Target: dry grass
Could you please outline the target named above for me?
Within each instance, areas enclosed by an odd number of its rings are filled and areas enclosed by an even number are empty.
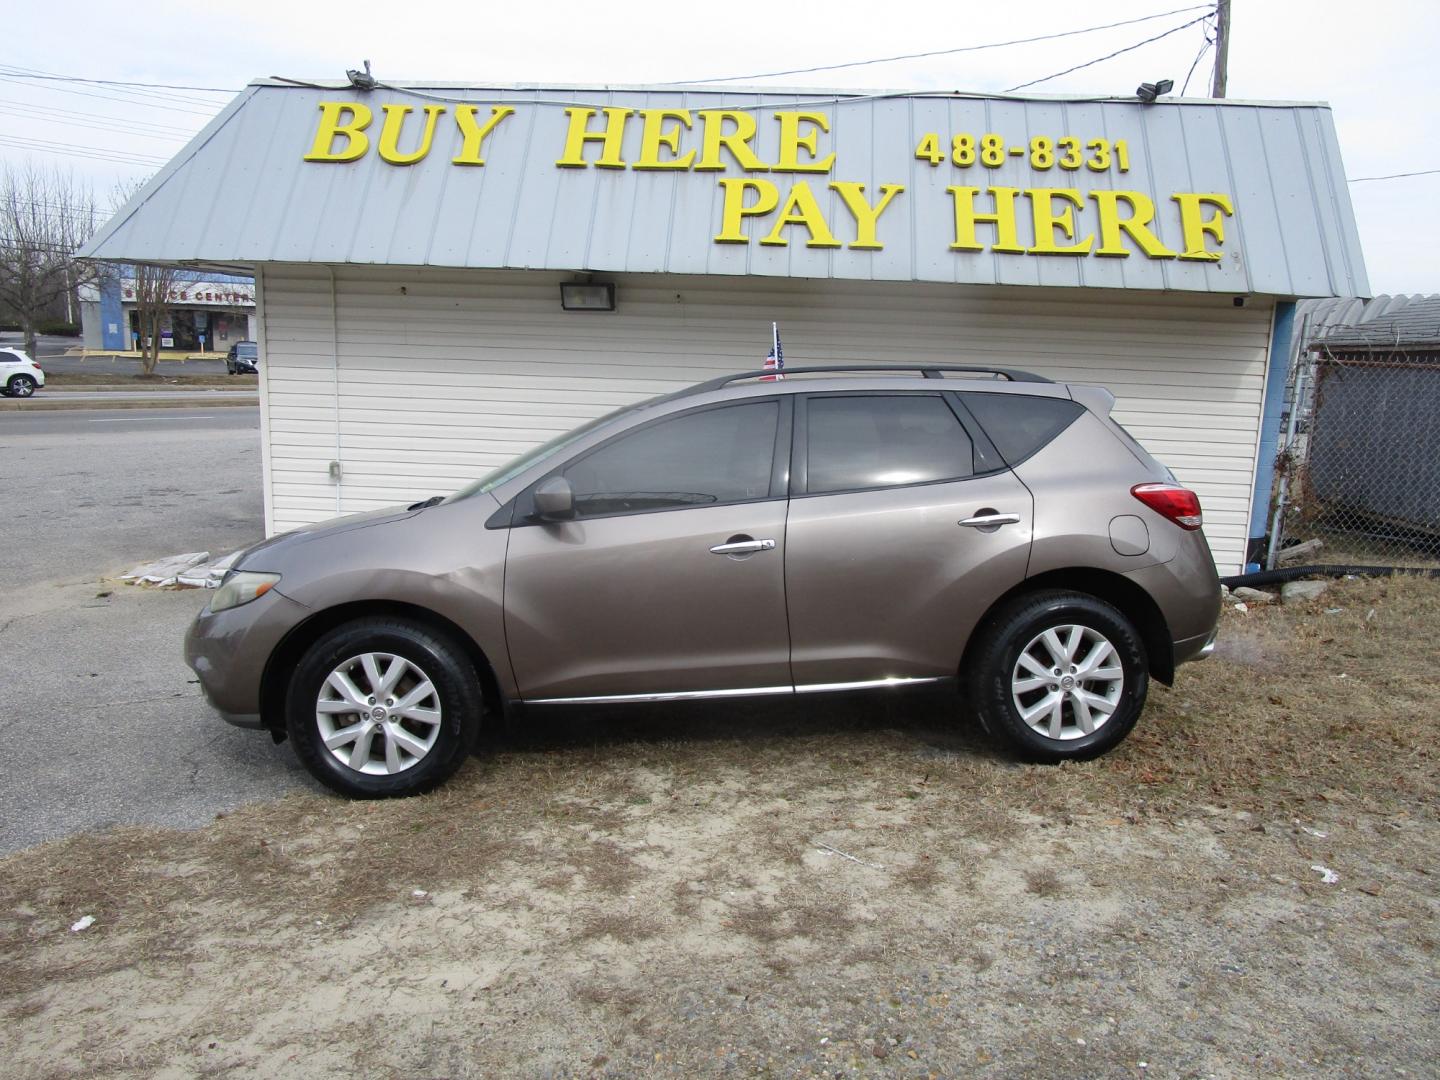
[[[46,372],[46,387],[115,387],[129,389],[147,389],[157,387],[220,387],[236,389],[250,389],[258,387],[258,376],[251,374],[226,375],[216,374],[174,374],[158,372],[149,376],[119,372],[86,371],[82,372]]]
[[[1440,581],[1400,580],[1338,582],[1313,606],[1226,611],[1218,657],[1182,670],[1176,689],[1155,687],[1144,719],[1124,746],[1099,761],[1050,769],[1018,765],[980,740],[946,699],[909,699],[898,709],[863,700],[568,714],[506,737],[438,794],[398,803],[351,803],[309,794],[246,808],[195,832],[125,829],[43,845],[0,861],[0,1024],[48,1046],[60,995],[96,987],[102,1012],[136,991],[135,979],[197,981],[227,957],[276,994],[342,962],[313,955],[315,932],[366,950],[347,958],[373,987],[411,985],[430,964],[480,991],[500,986],[576,1055],[555,1068],[578,1069],[603,1047],[623,1073],[640,1068],[624,1036],[638,1017],[687,1047],[688,1017],[710,1010],[703,987],[731,977],[752,998],[774,981],[808,987],[839,972],[860,972],[856,1002],[825,1005],[861,1022],[906,1009],[948,1025],[942,1006],[892,987],[935,964],[1033,1008],[1036,984],[1053,994],[1095,978],[1084,940],[1053,935],[1065,954],[1036,962],[1023,984],[1002,982],[1021,963],[1008,928],[1025,911],[1066,910],[1082,922],[1135,902],[1161,905],[1107,929],[1107,954],[1146,950],[1156,910],[1189,926],[1229,925],[1249,903],[1265,927],[1259,955],[1304,955],[1313,932],[1286,922],[1287,904],[1331,902],[1309,864],[1348,858],[1345,895],[1363,905],[1333,961],[1383,973],[1434,963],[1437,937],[1432,881],[1408,868],[1434,865],[1440,792],[1440,684],[1433,676],[1440,625]],[[203,1072],[204,1060],[137,1033],[131,1059],[182,1062],[182,1071]],[[1329,819],[1357,823],[1346,853],[1288,823]],[[798,998],[783,1005],[785,1040],[824,1011]],[[102,1052],[74,1043],[75,1074],[116,1072]],[[435,926],[434,944],[387,946],[390,928]],[[1264,1063],[1215,1059],[1212,1071],[1279,1071]],[[600,1043],[570,1033],[567,1009],[580,1009]],[[1374,968],[1363,927],[1385,940],[1387,968]],[[427,1056],[424,1067],[438,1074],[471,1075],[463,1064]],[[389,1056],[371,1064],[381,1072],[422,1068]],[[245,1033],[259,1014],[239,1012],[222,1021]],[[83,913],[98,920],[83,936],[65,929]],[[1225,982],[1207,992],[1248,1011]],[[1295,865],[1282,891],[1272,867]],[[398,966],[373,968],[393,948]]]

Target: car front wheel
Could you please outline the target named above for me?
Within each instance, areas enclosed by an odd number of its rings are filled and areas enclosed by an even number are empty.
[[[37,386],[36,380],[30,376],[21,374],[11,377],[7,384],[7,391],[12,397],[25,398],[33,395]]]
[[[402,797],[423,793],[443,783],[463,764],[477,742],[484,702],[473,663],[456,643],[422,625],[401,619],[371,618],[345,624],[325,634],[311,646],[295,669],[287,696],[286,727],[298,757],[311,774],[331,789],[354,798]]]
[[[1027,760],[1049,763],[1098,757],[1120,743],[1134,726],[1144,706],[1148,688],[1148,664],[1143,642],[1130,620],[1115,607],[1090,595],[1058,590],[1023,595],[996,612],[979,632],[976,651],[965,681],[985,729]]]

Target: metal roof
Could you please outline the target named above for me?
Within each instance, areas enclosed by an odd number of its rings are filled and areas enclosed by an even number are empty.
[[[1307,301],[1299,306],[1298,312],[1306,321],[1306,344],[1369,349],[1428,347],[1440,346],[1440,294],[1424,295],[1381,295],[1368,300],[1354,297]]]
[[[709,87],[463,87],[430,83],[363,91],[341,84],[292,84],[272,79],[251,84],[110,221],[82,254],[100,259],[181,263],[234,270],[278,262],[763,276],[1173,290],[1305,297],[1366,295],[1368,285],[1331,115],[1324,105],[1166,99],[1152,105],[1111,98],[994,97],[958,93],[743,90]],[[747,111],[758,118],[755,153],[779,165],[776,111],[800,109],[827,117],[819,154],[837,154],[828,172],[743,171],[731,160],[721,170],[560,167],[571,107]],[[1146,257],[1126,238],[1127,257],[999,252],[993,225],[978,225],[983,251],[957,250],[953,187],[978,187],[977,212],[990,211],[993,189],[1073,191],[1075,239],[1098,233],[1099,191],[1135,192],[1155,205],[1154,233],[1175,254],[1186,249],[1176,193],[1221,194],[1231,201],[1218,262]],[[725,195],[718,180],[740,178],[775,184],[783,200],[794,185],[808,183],[840,246],[810,246],[804,226],[786,225],[785,244],[758,244],[782,211],[746,220],[747,243],[716,243]],[[486,138],[480,169],[450,164],[461,142],[451,116],[442,116],[429,157],[402,168],[377,156],[382,104],[412,106],[400,145],[416,146],[425,107],[467,104],[508,106],[516,110]],[[346,164],[302,160],[316,138],[321,101],[357,103],[374,110],[369,153]],[[831,182],[861,183],[869,200],[887,183],[904,188],[877,223],[882,249],[858,249],[858,223]],[[1009,150],[989,167],[925,161],[916,144],[930,132],[949,150],[954,135],[999,136]],[[1085,166],[1032,165],[1033,141],[1068,137],[1081,140]],[[1016,195],[1020,246],[1035,246],[1030,195]],[[636,116],[623,135],[623,159],[632,165],[640,155],[641,121]],[[1127,148],[1128,170],[1098,163],[1121,145]],[[699,146],[699,115],[681,145]],[[1063,216],[1071,201],[1061,194],[1051,209]],[[1068,243],[1061,225],[1050,230],[1057,245]]]

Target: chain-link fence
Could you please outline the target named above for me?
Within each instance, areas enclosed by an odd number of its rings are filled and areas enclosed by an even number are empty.
[[[1440,352],[1367,349],[1341,352],[1319,347],[1302,352],[1292,373],[1272,510],[1269,568],[1306,564],[1440,567]]]

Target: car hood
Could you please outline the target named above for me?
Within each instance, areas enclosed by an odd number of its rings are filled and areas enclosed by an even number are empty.
[[[404,506],[395,506],[365,513],[351,515],[305,526],[273,536],[241,552],[232,564],[233,568],[266,571],[273,569],[268,563],[280,556],[287,555],[296,547],[345,533],[407,519],[425,511],[421,509],[411,510]]]

